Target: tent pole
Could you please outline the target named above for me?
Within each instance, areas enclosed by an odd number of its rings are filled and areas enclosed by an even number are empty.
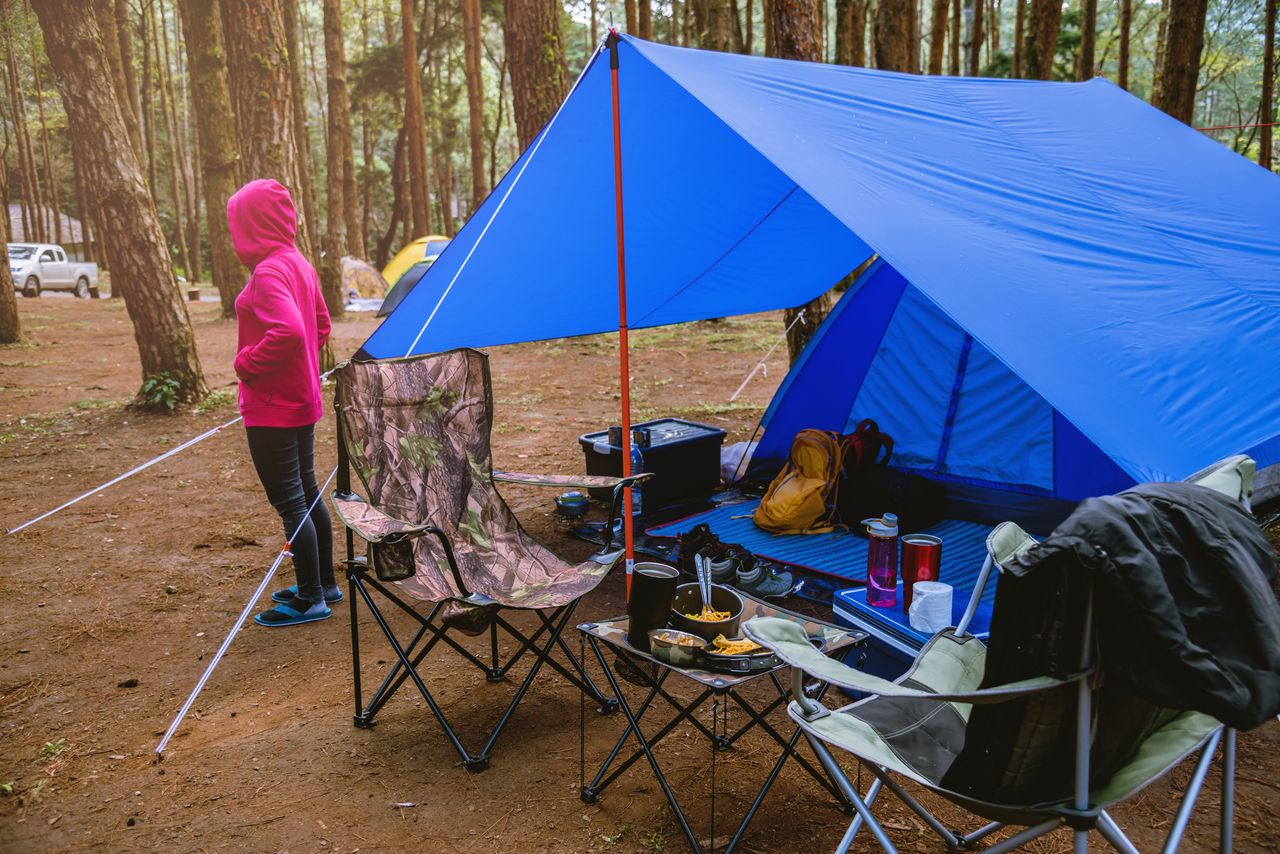
[[[630,451],[631,427],[629,380],[629,354],[625,265],[620,109],[618,67],[618,49],[619,37],[616,28],[610,28],[606,41],[609,52],[612,94],[612,117],[618,277],[620,382],[622,446],[621,450],[623,478],[632,476]],[[632,488],[629,484],[624,490],[623,511],[626,578],[626,594],[629,600],[632,574],[635,560],[632,510],[633,504]]]

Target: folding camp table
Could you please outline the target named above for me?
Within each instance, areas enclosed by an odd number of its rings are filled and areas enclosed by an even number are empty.
[[[783,749],[737,829],[725,852],[734,850],[786,762],[792,758],[836,799],[845,814],[852,814],[853,805],[828,775],[795,750],[801,734],[799,728],[787,739],[767,719],[790,700],[790,691],[778,674],[785,664],[750,674],[725,674],[702,669],[674,667],[632,647],[626,640],[628,621],[626,616],[577,626],[600,664],[626,719],[626,727],[591,781],[579,791],[584,802],[595,803],[606,788],[642,756],[647,759],[694,853],[703,851],[652,749],[679,724],[685,721],[709,739],[714,772],[715,752],[728,750],[747,733],[758,726]],[[758,616],[774,616],[792,620],[803,626],[808,637],[825,655],[842,655],[868,637],[865,632],[853,631],[798,615],[744,593],[743,622]],[[672,707],[674,715],[648,737],[639,724],[658,697]],[[777,694],[762,708],[755,707],[739,690],[755,680],[766,680]],[[623,692],[618,678],[620,666],[630,669],[629,682],[638,676],[648,690],[640,704],[632,705]],[[690,680],[702,689],[691,702],[682,702],[664,687],[672,673]],[[727,712],[731,702],[747,714],[747,720],[730,735]],[[694,716],[708,701],[712,702],[712,721],[710,729]],[[715,848],[715,789],[713,773],[711,797],[711,847]],[[627,741],[634,736],[639,746],[629,757],[618,761]],[[602,646],[608,646],[619,654],[612,667]],[[828,686],[819,682],[814,695],[821,698]]]

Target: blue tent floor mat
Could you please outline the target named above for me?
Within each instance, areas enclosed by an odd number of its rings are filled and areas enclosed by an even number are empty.
[[[706,523],[722,542],[739,544],[758,556],[821,574],[864,584],[868,545],[867,538],[848,532],[810,535],[775,535],[759,529],[750,518],[759,501],[755,499],[724,505],[646,530],[650,536],[675,537],[702,523]],[[966,521],[945,520],[921,532],[938,536],[942,541],[941,580],[957,588],[957,598],[969,595],[986,555],[985,540],[993,526]],[[994,584],[987,591],[993,596]]]

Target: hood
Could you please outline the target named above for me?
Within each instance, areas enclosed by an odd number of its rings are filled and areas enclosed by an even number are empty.
[[[269,256],[283,250],[295,248],[296,224],[297,219],[294,204],[287,189],[274,179],[256,179],[246,184],[230,197],[227,204],[228,223],[235,251],[241,262],[252,268]]]

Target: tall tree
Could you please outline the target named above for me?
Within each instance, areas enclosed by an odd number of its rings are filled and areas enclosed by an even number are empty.
[[[836,0],[835,13],[835,63],[862,67],[866,63],[865,48],[865,39],[866,9],[865,0]]]
[[[1048,80],[1053,78],[1058,36],[1061,24],[1062,10],[1061,0],[1030,0],[1029,19],[1030,25],[1024,49],[1024,74],[1031,79]]]
[[[652,11],[651,0],[638,0],[638,34],[641,39],[649,40],[653,40]]]
[[[25,240],[46,241],[39,184],[27,119],[25,98],[23,94],[20,72],[12,42],[13,34],[6,29],[5,36],[10,105],[18,158],[22,214]]]
[[[505,0],[506,21],[504,28],[504,41],[509,62],[515,120],[519,144],[522,149],[528,147],[567,95],[568,85],[560,28],[561,4],[556,0]]]
[[[181,0],[180,5],[194,102],[200,106],[195,112],[198,129],[200,165],[204,185],[205,213],[210,245],[213,282],[219,293],[223,317],[233,317],[235,312],[234,301],[245,283],[246,273],[235,253],[228,228],[226,212],[227,201],[240,185],[236,118],[232,109],[222,25],[222,0]]]
[[[325,302],[331,316],[340,316],[345,313],[341,276],[341,258],[349,252],[346,201],[348,192],[354,196],[354,168],[342,12],[339,0],[323,0],[323,23],[328,106],[326,191],[327,212],[323,259],[319,265],[320,281]]]
[[[1131,50],[1132,12],[1133,11],[1132,0],[1120,0],[1118,64],[1117,82],[1120,87],[1127,90],[1129,86],[1130,54]]]
[[[930,75],[942,75],[943,69],[949,4],[948,0],[932,0],[929,54],[927,70]]]
[[[1096,73],[1095,53],[1098,5],[1096,0],[1081,0],[1081,13],[1080,22],[1081,38],[1076,60],[1076,80],[1085,81],[1091,79]]]
[[[1016,78],[1022,77],[1024,72],[1024,35],[1027,0],[1014,0],[1016,5],[1015,14],[1014,47],[1012,62],[1012,76]],[[1131,0],[1122,0],[1123,3],[1129,3]]]
[[[179,263],[188,279],[195,281],[183,223],[185,203],[182,183],[180,179],[180,162],[178,154],[176,115],[171,109],[172,101],[169,83],[170,72],[167,39],[167,28],[151,15],[152,41],[158,48],[163,47],[163,52],[157,49],[157,58],[161,119],[160,123],[165,129],[170,190],[174,213],[174,230],[178,251]],[[163,3],[156,3],[159,8],[159,17],[163,19]]]
[[[18,311],[14,284],[9,264],[0,264],[0,344],[13,343],[21,339],[21,323]],[[9,143],[6,133],[4,149],[0,153],[0,194],[6,201],[9,197],[9,176],[8,165]],[[11,241],[10,220],[7,214],[0,219],[0,238],[7,243]]]
[[[1203,50],[1207,0],[1170,0],[1160,72],[1160,85],[1154,104],[1169,115],[1190,125],[1193,120],[1201,54]]]
[[[223,0],[223,20],[228,59],[230,94],[235,113],[242,179],[274,178],[289,189],[297,203],[304,198],[301,171],[298,164],[292,94],[293,84],[284,19],[284,0]],[[303,211],[298,224],[298,246],[304,254],[311,255],[307,224]]]
[[[313,229],[318,228],[319,218],[312,177],[314,173],[313,156],[306,120],[305,93],[302,72],[302,54],[299,41],[298,20],[298,5],[295,0],[286,0],[282,3],[285,40],[288,50],[288,66],[291,77],[290,96],[293,131],[292,138],[295,149],[295,159],[300,190],[295,192],[300,198],[303,213],[299,225],[299,244],[305,252],[310,253],[310,235]]]
[[[35,44],[32,44],[33,89],[36,100],[41,139],[42,157],[44,172],[44,186],[42,194],[47,201],[51,228],[45,228],[46,236],[51,236],[55,243],[63,244],[62,219],[58,184],[49,142],[49,133],[44,104],[44,90],[41,72],[41,58]]]
[[[981,62],[980,57],[983,40],[984,14],[985,0],[966,0],[965,11],[969,15],[968,42],[965,46],[965,54],[966,74],[973,77],[979,76],[981,72]]]
[[[1262,87],[1260,98],[1260,133],[1259,164],[1269,170],[1273,168],[1273,124],[1276,120],[1275,97],[1275,80],[1277,57],[1275,46],[1277,19],[1277,0],[1266,0],[1264,28],[1264,37]]]
[[[141,111],[140,92],[135,70],[132,31],[133,26],[129,6],[129,0],[113,0],[113,13],[115,25],[112,31],[116,38],[121,79],[116,89],[123,88],[125,98],[121,100],[122,110],[125,114],[126,127],[130,128],[130,136],[141,159],[144,148],[141,133]],[[104,30],[104,43],[111,34]]]
[[[406,221],[411,223],[414,238],[430,233],[430,203],[428,181],[428,163],[425,133],[425,121],[415,21],[415,0],[401,0],[402,56],[402,67],[404,78],[404,124],[409,166],[410,214]]]
[[[624,0],[624,12],[626,31],[629,35],[638,35],[638,24],[636,0]]]
[[[772,0],[766,6],[768,42],[771,57],[821,62],[821,41],[819,37],[819,17],[818,0]],[[788,351],[792,362],[797,358],[830,309],[830,298],[824,293],[806,305],[786,310],[784,316],[787,332]]]
[[[698,32],[698,46],[704,49],[726,52],[735,51],[734,16],[730,0],[702,0],[694,3],[694,14]]]
[[[948,73],[952,76],[959,76],[961,67],[960,60],[962,33],[962,19],[961,0],[954,0],[951,4],[952,12],[950,18],[950,36],[948,44]]]
[[[484,96],[484,83],[482,74],[481,11],[479,0],[461,0],[463,32],[464,73],[468,99],[468,132],[470,152],[471,194],[470,210],[474,211],[483,200],[487,192],[485,177]]]
[[[912,52],[914,29],[914,16],[915,0],[877,0],[875,34],[875,46],[876,68],[888,70],[908,72],[913,71]]]
[[[64,105],[71,136],[87,180],[99,201],[104,225],[103,240],[112,268],[114,285],[123,290],[140,354],[143,379],[163,374],[177,382],[179,399],[198,400],[207,394],[187,309],[180,295],[153,200],[142,177],[141,166],[131,144],[114,87],[95,16],[80,14],[81,4],[75,0],[32,0]]]

